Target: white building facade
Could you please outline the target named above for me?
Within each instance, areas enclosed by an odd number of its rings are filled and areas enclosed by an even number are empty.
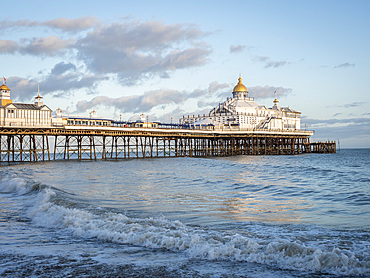
[[[3,79],[3,85],[0,86],[0,126],[3,127],[51,127],[51,115],[52,111],[50,108],[43,104],[43,99],[39,93],[35,100],[35,104],[13,103],[10,97],[10,90],[5,83],[5,79]]]
[[[211,110],[208,114],[183,116],[180,120],[180,124],[187,124],[195,126],[206,126],[205,125],[217,127],[223,129],[227,128],[244,130],[255,129],[282,130],[301,130],[301,113],[288,107],[280,107],[279,102],[276,98],[273,102],[273,106],[268,108],[255,102],[253,98],[248,96],[247,88],[243,85],[241,76],[237,85],[235,86],[231,97]]]

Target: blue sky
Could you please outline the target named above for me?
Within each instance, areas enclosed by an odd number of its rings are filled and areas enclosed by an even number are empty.
[[[153,120],[175,121],[185,114],[205,113],[230,95],[240,73],[251,97],[260,104],[271,108],[275,90],[281,106],[288,106],[302,113],[302,127],[316,131],[313,140],[340,140],[341,147],[370,147],[370,31],[370,1],[141,1],[5,1],[1,4],[0,29],[0,57],[2,64],[0,75],[5,76],[14,102],[32,102],[37,92],[37,83],[45,102],[53,111],[60,107],[65,114],[86,115],[95,109],[100,117],[131,119],[143,113]]]

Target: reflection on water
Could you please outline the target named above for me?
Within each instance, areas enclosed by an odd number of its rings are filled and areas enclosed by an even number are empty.
[[[244,198],[238,197],[228,199],[223,202],[224,207],[221,210],[229,212],[230,214],[224,216],[227,217],[237,219],[243,221],[266,221],[289,222],[296,222],[300,220],[305,212],[303,211],[312,207],[306,203],[303,198],[301,198],[294,200],[269,200],[257,195],[251,196],[248,193]],[[241,195],[244,193],[238,193]]]
[[[363,191],[366,171],[363,167],[354,167],[356,159],[342,152],[334,155],[266,156],[240,156],[220,158],[179,158],[84,162],[56,162],[13,166],[13,170],[26,176],[34,176],[37,181],[60,189],[80,197],[81,202],[92,203],[102,207],[113,208],[118,210],[147,215],[163,215],[170,218],[199,222],[203,224],[230,221],[253,221],[313,223],[334,225],[341,218],[340,225],[350,226],[359,225],[356,216],[362,218],[361,213],[366,213],[366,195]]]
[[[234,157],[223,159],[193,159],[185,158],[98,162],[78,162],[60,163],[51,174],[47,175],[35,166],[34,171],[43,182],[51,186],[60,187],[70,193],[80,195],[88,201],[103,207],[109,207],[129,211],[137,211],[183,219],[201,219],[201,223],[221,223],[230,219],[241,221],[261,221],[298,222],[302,220],[307,212],[312,206],[300,193],[299,183],[284,178],[276,173],[276,157],[268,160],[264,157]],[[270,163],[262,167],[266,160]]]

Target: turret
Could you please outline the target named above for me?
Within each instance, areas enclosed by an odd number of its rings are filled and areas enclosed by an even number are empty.
[[[43,98],[40,96],[39,85],[38,83],[38,95],[39,96],[35,97],[35,105],[39,106],[43,106],[44,105],[43,102]]]
[[[12,100],[10,98],[10,90],[6,85],[6,80],[4,76],[3,78],[3,83],[0,87],[0,95],[1,105],[4,106],[10,103],[12,103]]]
[[[275,96],[275,100],[273,102],[274,104],[272,108],[274,110],[280,110],[279,104],[278,106],[279,101],[277,100],[276,91],[274,92]]]
[[[238,80],[239,80],[238,84],[234,87],[233,92],[233,97],[236,98],[240,99],[244,99],[248,98],[248,92],[246,87],[242,84],[242,80],[241,75]]]

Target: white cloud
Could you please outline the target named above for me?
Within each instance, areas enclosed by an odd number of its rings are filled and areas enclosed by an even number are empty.
[[[17,51],[19,47],[17,43],[15,41],[9,40],[0,40],[0,53],[13,53]]]
[[[117,74],[118,78],[126,84],[133,84],[139,79],[153,76],[168,77],[168,72],[180,69],[204,65],[207,61],[207,58],[211,51],[208,47],[203,44],[198,42],[205,34],[193,26],[179,25],[167,25],[155,21],[151,22],[137,22],[115,23],[101,26],[88,33],[87,36],[77,41],[75,46],[79,53],[78,58],[82,60],[93,72],[104,74],[110,73]]]
[[[50,37],[36,38],[29,40],[24,40],[24,45],[20,47],[19,52],[23,54],[26,54],[38,56],[38,55],[45,56],[52,56],[58,54],[63,51],[73,46],[74,41],[73,39],[63,40],[55,36],[48,36]]]
[[[154,91],[149,91],[142,95],[125,96],[116,98],[113,98],[105,96],[98,96],[89,101],[79,101],[76,106],[78,112],[84,112],[98,106],[103,106],[120,110],[126,113],[132,112],[133,113],[142,112],[146,112],[150,111],[153,107],[161,105],[172,104],[178,104],[186,100],[186,93],[174,90],[156,90]]]
[[[57,18],[52,20],[44,21],[39,21],[19,20],[15,21],[7,20],[0,21],[0,30],[15,29],[23,28],[46,27],[59,29],[63,31],[73,32],[77,32],[89,29],[97,25],[98,25],[99,21],[96,17],[92,17],[88,16],[89,17],[80,17],[75,19],[65,18]]]
[[[72,32],[76,32],[84,30],[87,30],[93,27],[98,25],[99,21],[96,17],[92,17],[88,16],[89,17],[82,17],[74,19],[64,18],[58,18],[56,19],[43,22],[41,25],[48,26],[66,31]]]
[[[61,62],[54,66],[54,67],[42,80],[24,78],[22,77],[11,77],[7,78],[8,84],[11,84],[12,98],[18,101],[29,101],[36,95],[38,83],[40,87],[40,91],[43,96],[51,94],[56,97],[69,97],[75,90],[82,89],[88,90],[88,93],[94,90],[100,81],[108,79],[106,76],[88,74],[78,70],[74,64]]]
[[[0,54],[16,54],[46,57],[67,57],[75,64],[82,65],[84,72],[69,73],[59,77],[53,76],[67,66],[62,64],[63,60],[59,63],[59,68],[54,68],[52,74],[44,77],[45,87],[48,93],[53,91],[58,92],[67,88],[71,90],[78,89],[85,85],[88,90],[99,80],[110,78],[118,80],[122,85],[133,85],[152,77],[169,78],[171,73],[177,70],[201,66],[207,64],[211,49],[202,40],[207,34],[194,25],[178,24],[166,24],[156,21],[149,21],[145,22],[129,20],[104,24],[94,17],[82,17],[75,19],[61,18],[45,21],[31,21],[27,20],[13,21],[0,21],[0,30],[28,28],[32,29],[47,28],[49,33],[58,29],[58,33],[44,37],[27,37],[16,40],[0,40]],[[18,92],[20,99],[25,96],[23,87],[19,85],[20,80],[15,78],[16,83],[13,88],[20,86],[21,92]],[[99,77],[95,81],[89,76],[94,74]],[[52,84],[46,80],[52,80],[56,82]],[[80,82],[80,86],[75,82]]]

